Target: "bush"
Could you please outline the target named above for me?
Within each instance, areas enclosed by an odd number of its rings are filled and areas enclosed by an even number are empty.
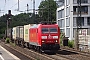
[[[68,47],[73,48],[74,46],[74,41],[72,40],[71,42],[69,39],[68,43]]]
[[[62,33],[61,31],[60,36],[60,45],[63,46],[63,45],[62,41],[65,36],[65,33]]]
[[[8,43],[10,43],[10,38],[6,38],[5,42]]]
[[[0,38],[2,39],[3,37],[4,36],[0,34]]]

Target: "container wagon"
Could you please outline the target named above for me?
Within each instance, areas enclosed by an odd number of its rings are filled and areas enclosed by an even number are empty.
[[[29,48],[29,30],[31,25],[29,23],[28,25],[24,25],[24,46]]]
[[[23,45],[24,41],[24,27],[22,26],[16,26],[18,27],[14,27],[13,30],[13,38],[15,42],[15,44],[20,45],[24,46]]]
[[[12,35],[13,37],[12,38],[15,42],[16,38],[16,27],[14,27],[12,28],[13,32],[12,30]]]

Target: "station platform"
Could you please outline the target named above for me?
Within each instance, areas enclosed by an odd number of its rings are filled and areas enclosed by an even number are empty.
[[[8,51],[0,45],[0,60],[20,60],[20,59]]]

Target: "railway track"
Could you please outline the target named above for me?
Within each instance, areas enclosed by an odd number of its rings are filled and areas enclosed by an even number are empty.
[[[85,53],[81,53],[76,51],[69,50],[69,51],[64,49],[63,51],[62,49],[60,50],[54,55],[50,54],[52,55],[46,55],[56,60],[90,60],[90,59],[89,55],[90,57],[89,53],[87,56]]]
[[[10,52],[15,55],[22,60],[26,60],[24,59],[29,60],[33,60],[33,58],[30,58],[19,52],[17,48],[16,50],[15,47],[13,48],[10,46],[12,45],[6,44],[5,43],[0,41],[0,45]]]
[[[61,57],[61,56],[66,58],[70,60],[90,60],[90,53],[81,52],[73,49],[62,48],[62,49],[58,51],[56,55]]]
[[[74,49],[66,47],[65,47],[61,48],[61,49],[69,51],[75,52],[82,55],[90,57],[90,52],[85,52]]]
[[[64,48],[60,50],[55,54],[50,54],[46,53],[45,55],[45,53],[41,54],[30,49],[24,48],[17,46],[12,45],[10,44],[6,44],[3,42],[1,42],[0,45],[7,49],[8,48],[12,50],[12,48],[14,52],[14,50],[22,54],[27,57],[29,58],[27,60],[29,59],[32,60],[90,60],[90,54],[84,53],[78,51],[67,49]],[[25,59],[26,60],[26,57]]]
[[[26,48],[18,47],[20,46],[15,46],[10,44],[6,44],[3,42],[1,42],[0,45],[7,49],[8,51],[9,49],[11,53],[11,51],[16,51],[15,54],[18,55],[20,53],[21,54],[27,57],[29,59],[24,58],[23,60],[29,60],[27,59],[32,60],[57,60],[57,58],[50,57],[50,55],[45,54],[41,54],[32,50]],[[19,53],[17,54],[16,52],[17,52]],[[20,56],[21,55],[19,55],[19,56]],[[59,56],[59,58],[60,58],[60,57]],[[22,60],[22,59],[21,58],[21,60]]]
[[[64,57],[60,56],[59,56],[55,54],[47,55],[49,54],[43,54],[49,57],[54,59],[55,60],[70,60]]]

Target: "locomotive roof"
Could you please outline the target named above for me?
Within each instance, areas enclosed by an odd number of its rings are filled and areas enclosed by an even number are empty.
[[[38,26],[38,24],[32,24],[30,28],[37,28]]]
[[[31,24],[31,27],[29,28],[37,28],[41,25],[45,25],[43,26],[48,25],[46,24]],[[52,24],[48,24],[49,25],[47,26],[51,25]],[[56,25],[58,24],[54,24],[52,25]]]

